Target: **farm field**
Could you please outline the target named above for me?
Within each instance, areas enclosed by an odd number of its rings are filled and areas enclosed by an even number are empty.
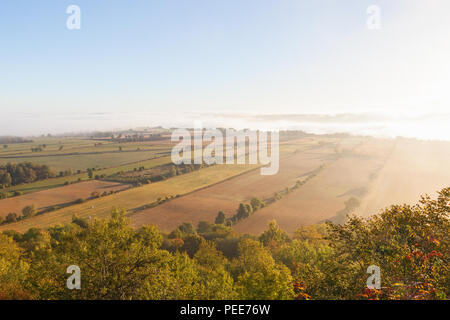
[[[5,164],[9,162],[14,163],[29,161],[34,163],[43,165],[44,164],[48,165],[53,171],[57,172],[72,169],[73,171],[80,170],[84,171],[88,168],[102,168],[119,166],[126,163],[141,161],[156,157],[170,154],[170,150],[164,151],[157,149],[152,151],[137,151],[123,152],[117,151],[104,153],[94,154],[59,155],[51,156],[41,156],[29,158],[22,157],[14,158],[0,158],[0,164]]]
[[[56,173],[70,169],[74,171],[80,170],[84,171],[88,168],[108,168],[170,154],[170,146],[166,144],[149,144],[145,142],[140,142],[120,143],[116,141],[107,140],[85,139],[57,138],[37,138],[30,142],[0,146],[0,164],[24,162],[26,161],[38,164],[46,164]],[[40,148],[33,153],[32,149]]]
[[[111,195],[40,215],[14,223],[1,226],[0,230],[14,230],[23,232],[32,227],[45,228],[57,224],[63,224],[71,221],[73,215],[75,214],[81,217],[103,218],[109,217],[114,206],[124,208],[131,210],[149,204],[153,203],[160,198],[171,196],[182,195],[211,185],[253,169],[259,168],[257,165],[220,165],[210,167],[179,176],[163,181],[127,190]]]
[[[402,139],[380,139],[352,136],[343,137],[321,136],[307,136],[299,138],[284,139],[280,144],[280,171],[274,176],[262,176],[256,165],[217,165],[124,191],[80,204],[76,204],[14,223],[1,226],[0,230],[12,230],[25,231],[31,227],[45,228],[55,224],[69,222],[74,214],[82,217],[101,218],[108,217],[114,205],[128,210],[132,226],[137,227],[154,223],[164,231],[170,231],[185,221],[195,225],[200,221],[214,222],[218,210],[222,211],[229,217],[235,213],[240,203],[248,203],[253,196],[265,200],[309,176],[315,175],[303,185],[233,226],[235,232],[258,234],[266,229],[268,221],[275,219],[284,230],[291,233],[302,225],[309,225],[341,216],[349,199],[356,198],[360,205],[352,213],[364,216],[376,213],[382,208],[390,204],[416,201],[419,195],[428,192],[432,194],[450,181],[450,170],[441,165],[450,161],[449,143],[440,142],[424,142]],[[70,176],[54,178],[4,189],[9,192],[18,190],[26,195],[0,200],[0,214],[5,215],[12,211],[19,211],[28,204],[35,204],[38,209],[71,202],[80,198],[87,198],[97,188],[93,183],[106,183],[112,187],[113,182],[89,181],[62,187],[64,183],[90,180],[84,171]],[[150,168],[171,163],[170,155],[136,162],[136,157],[131,157],[128,163],[103,169],[103,156],[111,163],[124,161],[126,155],[133,156],[134,152],[77,155],[84,158],[80,167],[87,167],[91,160],[98,168],[93,174],[106,176],[126,171],[130,177],[145,175]],[[159,200],[177,195],[181,196],[151,207]],[[149,146],[154,147],[153,156],[162,149],[160,145],[154,145],[149,141]],[[54,157],[54,160],[69,158],[74,156]],[[77,141],[73,141],[73,147],[76,148]],[[147,151],[136,152],[144,155]],[[144,167],[142,171],[133,169]]]
[[[19,185],[3,189],[3,192],[22,191],[20,192],[27,193],[41,191],[47,189],[63,186],[67,182],[77,182],[79,179],[84,180],[88,180],[88,175],[85,171],[83,173],[71,175],[72,176],[59,177],[38,181],[32,183]],[[166,164],[171,162],[170,156],[164,156],[152,159],[135,162],[124,164],[120,166],[97,170],[95,171],[95,175],[110,175],[120,171],[124,171],[125,172],[133,170],[142,166],[146,168],[150,168],[161,165]]]
[[[345,208],[345,202],[352,197],[361,198],[365,195],[376,173],[390,154],[393,142],[385,142],[384,146],[380,146],[378,141],[373,140],[360,145],[351,153],[345,153],[319,173],[319,174],[297,190],[287,195],[280,200],[258,211],[253,215],[235,225],[233,230],[243,233],[258,234],[265,230],[269,221],[275,219],[280,226],[287,232],[292,234],[299,226],[314,224],[334,217]],[[374,153],[368,152],[373,149]]]
[[[62,139],[54,138],[37,138],[30,142],[11,144],[6,145],[6,147],[0,147],[0,156],[23,155],[37,155],[31,151],[31,149],[39,146],[43,146],[43,152],[58,152],[61,145],[63,146],[64,153],[68,150],[82,150],[83,148],[94,147],[96,141],[85,139],[76,139],[66,138]]]
[[[2,200],[0,202],[0,217],[4,217],[9,213],[14,212],[19,214],[25,206],[35,205],[36,209],[38,212],[49,207],[60,206],[74,201],[78,199],[85,199],[91,196],[92,191],[101,194],[104,192],[116,191],[123,190],[129,187],[128,185],[119,183],[93,180],[91,181],[81,182],[70,185],[24,195]]]
[[[432,197],[436,197],[436,191],[449,186],[450,178],[450,142],[419,141],[399,139],[393,154],[379,174],[374,182],[368,195],[364,198],[358,213],[363,216],[379,213],[380,210],[393,204],[412,204],[416,203],[420,196],[426,193]]]
[[[166,151],[168,150],[167,146],[138,144],[124,143],[101,143],[101,145],[94,146],[90,145],[78,145],[66,147],[62,144],[63,149],[47,147],[38,152],[31,152],[31,148],[20,152],[10,150],[6,152],[0,152],[0,159],[13,159],[18,158],[31,159],[48,156],[48,157],[53,156],[60,157],[58,156],[82,155],[92,154],[111,153],[120,151],[125,152],[142,151],[140,152],[151,151]]]
[[[249,202],[252,197],[264,199],[287,187],[291,187],[321,165],[331,161],[335,146],[324,144],[317,148],[292,153],[295,150],[301,150],[301,146],[314,146],[313,141],[309,140],[298,142],[294,148],[288,149],[291,153],[285,152],[287,156],[281,159],[279,171],[276,175],[261,175],[258,169],[228,180],[152,208],[140,211],[132,215],[131,220],[132,225],[136,227],[155,223],[160,229],[167,231],[172,230],[183,222],[190,222],[195,225],[201,220],[213,223],[218,211],[222,211],[228,216],[234,214],[240,202]]]

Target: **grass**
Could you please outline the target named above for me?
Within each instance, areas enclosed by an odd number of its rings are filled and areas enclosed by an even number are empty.
[[[80,179],[83,181],[88,179],[88,174],[84,172],[85,173],[75,174],[71,176],[53,178],[51,179],[43,180],[27,184],[19,185],[4,189],[3,188],[3,192],[22,191],[24,194],[62,186],[67,182],[71,183],[76,182]],[[168,156],[148,160],[144,160],[123,165],[99,170],[94,171],[94,175],[100,175],[104,174],[107,176],[115,173],[119,171],[127,172],[139,167],[144,166],[146,169],[169,163],[171,162],[171,158]]]
[[[156,201],[159,198],[186,194],[222,181],[250,170],[256,168],[258,165],[217,165],[182,175],[163,181],[128,190],[80,204],[72,206],[7,225],[1,226],[0,231],[9,230],[15,230],[23,233],[31,227],[46,228],[56,224],[62,224],[70,222],[74,214],[84,218],[90,217],[95,218],[105,218],[109,216],[113,206],[130,209],[134,209]]]
[[[151,149],[155,148],[168,147],[167,144],[158,145],[158,143],[150,144],[147,142],[130,142],[122,143],[111,141],[102,141],[87,139],[75,139],[63,138],[59,139],[55,138],[51,139],[40,139],[34,139],[33,143],[26,143],[8,144],[6,149],[0,144],[0,156],[8,156],[15,155],[19,156],[30,155],[38,155],[50,153],[59,153],[99,151],[116,150],[121,147],[125,150],[136,150],[137,148],[146,149]],[[43,147],[41,152],[32,152],[30,148],[35,148],[39,146]],[[63,150],[59,150],[61,146],[63,146]],[[41,146],[46,145],[46,148]]]
[[[182,195],[220,182],[256,167],[258,165],[218,165],[176,177],[163,181],[125,191],[112,195],[65,208],[60,210],[41,215],[13,224],[5,225],[1,229],[12,229],[24,231],[31,227],[47,227],[53,224],[70,222],[73,214],[85,217],[89,216],[103,218],[109,216],[113,206],[134,209],[153,203],[159,198],[170,196]],[[122,171],[126,172],[143,166],[147,169],[160,165],[171,163],[170,155],[159,158],[134,162],[133,152],[126,153],[108,153],[104,155],[83,155],[60,157],[53,157],[57,163],[64,163],[68,166],[70,162],[76,160],[71,158],[78,157],[78,164],[84,170],[89,167],[107,167],[102,160],[112,163],[116,161],[123,162],[119,165],[94,171],[94,175],[110,175]],[[28,193],[61,186],[67,182],[75,182],[79,179],[84,180],[88,179],[87,173],[83,173],[65,177],[55,178],[5,189],[5,191],[20,191]],[[302,142],[280,144],[280,156],[284,157],[296,152],[307,150],[318,143],[318,139],[306,139]],[[157,153],[161,146],[155,146],[154,157]],[[124,160],[128,160],[128,164],[123,164]],[[88,161],[93,161],[90,165],[86,165]],[[76,147],[76,140],[71,144]],[[139,154],[146,154],[145,151]],[[53,165],[47,162],[50,167]],[[132,147],[136,149],[136,144]],[[116,154],[120,158],[115,158]],[[38,159],[47,159],[43,157]],[[131,158],[133,162],[129,163]]]
[[[33,163],[49,165],[54,172],[64,171],[68,169],[85,171],[89,167],[93,168],[96,167],[102,168],[119,166],[127,163],[140,161],[164,154],[168,155],[170,151],[170,145],[149,145],[144,142],[128,143],[121,143],[106,141],[101,142],[94,140],[87,139],[49,138],[34,139],[33,143],[13,144],[9,144],[7,148],[0,147],[0,164],[13,163],[28,161]],[[31,149],[45,144],[46,146],[41,152],[32,152]],[[121,147],[122,152],[118,151]],[[62,145],[63,149],[59,150]]]
[[[48,164],[56,173],[60,171],[54,169],[54,165],[70,167],[76,172],[77,168],[71,167],[75,162],[82,167],[80,170],[84,171],[89,167],[108,167],[105,169],[96,170],[93,175],[110,175],[122,171],[126,172],[143,166],[147,169],[160,165],[167,164],[171,162],[170,156],[147,160],[158,155],[161,146],[155,146],[155,152],[150,153],[144,152],[140,153],[137,162],[135,152],[98,155],[82,155],[62,157],[57,156],[53,157],[45,157],[21,159],[37,163]],[[67,182],[71,183],[76,182],[80,179],[83,181],[88,180],[88,176],[86,172],[64,177],[59,177],[7,188],[0,191],[7,192],[20,191],[24,194],[62,186]],[[303,143],[289,144],[280,144],[280,156],[284,156],[296,152],[305,150],[319,142],[315,139],[307,140]],[[84,146],[84,153],[93,146],[94,142],[89,140],[71,140],[67,139],[62,141],[73,148]],[[36,141],[33,145],[42,144],[47,144],[48,148],[59,141],[55,142],[58,139],[44,139]],[[16,144],[14,145],[9,145],[7,149],[12,147],[17,149],[24,148],[29,151],[29,145]],[[140,146],[138,142],[136,143],[130,143],[133,149]],[[13,163],[12,159],[0,159],[0,163],[9,161]],[[105,144],[116,145],[116,143],[110,143],[106,142]],[[147,156],[147,158],[142,160],[139,158]],[[105,165],[106,162],[113,165]]]
[[[0,164],[5,164],[8,162],[15,163],[27,161],[37,164],[46,164],[55,172],[63,171],[71,168],[73,171],[80,170],[84,171],[88,168],[97,168],[116,167],[128,163],[146,160],[151,158],[168,154],[170,150],[164,151],[159,149],[152,151],[115,152],[114,153],[70,155],[64,156],[60,155],[54,156],[47,156],[28,158],[23,157],[4,159],[0,159]]]

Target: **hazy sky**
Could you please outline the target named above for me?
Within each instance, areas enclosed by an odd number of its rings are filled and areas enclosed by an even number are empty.
[[[1,0],[0,5],[0,109],[3,115],[0,120],[0,134],[17,131],[22,123],[25,131],[42,130],[43,123],[52,115],[84,116],[93,112],[150,112],[167,113],[172,117],[186,111],[217,113],[237,112],[246,113],[313,113],[372,112],[394,114],[449,113],[450,95],[450,1],[446,0],[333,0],[175,0],[115,1],[107,0],[37,1]],[[76,3],[81,9],[81,30],[67,30],[66,7]],[[374,4],[381,9],[381,30],[369,30],[366,25],[368,7]],[[51,133],[56,126],[49,123],[44,123]],[[62,129],[71,130],[69,121]]]

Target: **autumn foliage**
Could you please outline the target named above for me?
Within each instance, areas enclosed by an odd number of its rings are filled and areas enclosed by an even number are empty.
[[[449,295],[449,219],[450,187],[439,192],[436,200],[425,195],[416,206],[395,205],[370,218],[350,217],[342,224],[329,223],[300,227],[292,237],[282,231],[274,220],[270,222],[267,229],[259,236],[235,234],[230,226],[201,222],[197,228],[186,222],[169,234],[162,233],[154,226],[147,226],[136,230],[130,227],[124,210],[114,209],[111,218],[106,220],[85,220],[75,216],[71,224],[54,226],[47,230],[31,229],[23,234],[11,231],[0,234],[0,299],[296,299],[300,300],[321,299],[447,299]],[[70,264],[81,268],[81,290],[70,290],[65,286],[68,275],[65,271]],[[366,288],[367,269],[371,264],[381,268],[381,289]]]

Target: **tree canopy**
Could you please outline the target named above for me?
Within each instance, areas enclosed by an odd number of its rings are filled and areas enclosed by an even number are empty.
[[[124,210],[114,209],[110,219],[88,220],[75,216],[70,224],[53,226],[47,230],[31,229],[23,234],[7,231],[0,235],[0,299],[447,299],[449,294],[449,238],[450,187],[440,191],[436,200],[425,195],[416,206],[395,205],[367,219],[352,215],[344,224],[328,223],[301,227],[290,237],[273,220],[260,236],[235,234],[230,226],[201,222],[196,230],[191,223],[184,223],[169,234],[161,233],[156,226],[146,226],[136,230],[131,227]],[[67,266],[77,265],[81,271],[81,290],[69,290],[66,286]],[[367,269],[371,264],[381,268],[381,289],[366,288]]]

